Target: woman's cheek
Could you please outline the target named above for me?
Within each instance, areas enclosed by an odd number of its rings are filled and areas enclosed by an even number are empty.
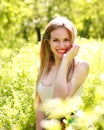
[[[73,45],[71,44],[68,49],[68,52],[72,47]]]

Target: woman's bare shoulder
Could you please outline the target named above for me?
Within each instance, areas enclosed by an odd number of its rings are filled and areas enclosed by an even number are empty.
[[[80,69],[78,68],[83,69],[84,69],[88,71],[89,71],[89,63],[87,61],[83,60],[76,60],[76,65],[75,63],[76,67],[76,68]]]

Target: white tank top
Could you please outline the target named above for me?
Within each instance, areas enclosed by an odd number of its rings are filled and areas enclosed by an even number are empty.
[[[42,101],[43,102],[47,100],[48,99],[52,99],[53,97],[54,91],[54,87],[56,86],[52,85],[47,87],[48,86],[44,86],[41,82],[40,84],[39,82],[37,90],[40,97]],[[73,96],[73,97],[78,96],[80,97],[81,95],[81,91],[82,93],[83,84],[75,93]]]

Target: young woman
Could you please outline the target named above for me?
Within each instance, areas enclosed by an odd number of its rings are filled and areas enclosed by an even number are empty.
[[[76,57],[79,51],[79,46],[75,41],[77,33],[77,31],[75,27],[72,22],[68,19],[64,17],[58,17],[49,22],[44,31],[44,33],[41,40],[40,53],[40,65],[37,82],[37,87],[36,91],[38,100],[37,102],[36,121],[36,130],[42,130],[41,126],[40,125],[41,120],[44,119],[44,113],[42,113],[39,109],[39,104],[40,104],[50,98],[60,98],[64,99],[66,98],[70,98],[78,93],[79,88],[80,89],[84,82],[88,74],[89,68],[88,62],[77,59]]]

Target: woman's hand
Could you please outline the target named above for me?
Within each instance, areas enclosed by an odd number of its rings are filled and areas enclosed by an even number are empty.
[[[76,44],[72,44],[72,46],[70,50],[65,54],[64,53],[64,57],[62,57],[68,61],[73,59],[78,53],[80,46]]]

